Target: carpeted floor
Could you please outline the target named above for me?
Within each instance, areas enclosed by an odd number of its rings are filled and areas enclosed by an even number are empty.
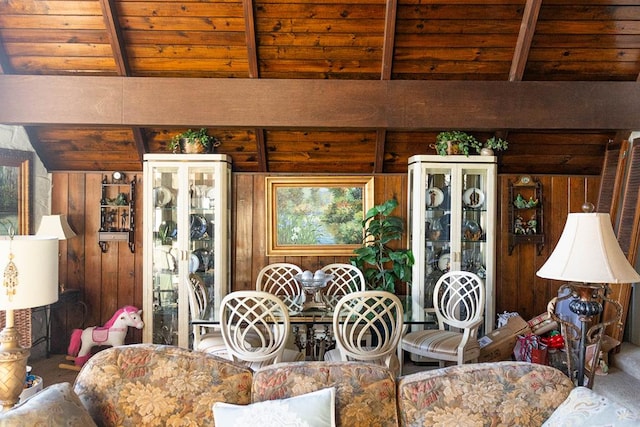
[[[73,383],[77,375],[77,371],[73,370],[65,369],[59,367],[59,364],[72,365],[72,362],[65,360],[65,355],[50,355],[50,358],[42,358],[33,360],[29,359],[29,365],[32,366],[32,373],[43,378],[43,383],[45,387],[56,383],[67,382]]]
[[[610,365],[609,373],[604,376],[596,376],[594,380],[594,385],[593,389],[603,395],[639,413],[640,413],[640,400],[638,396],[640,392],[640,347],[627,342],[623,342],[618,353],[613,352],[610,356]]]

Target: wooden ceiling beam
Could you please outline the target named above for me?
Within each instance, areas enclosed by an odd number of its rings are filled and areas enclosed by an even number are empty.
[[[305,128],[415,130],[436,130],[462,128],[468,130],[523,129],[585,129],[612,130],[640,128],[640,86],[635,82],[567,82],[429,81],[365,80],[361,81],[284,79],[134,78],[86,76],[34,76],[0,75],[0,92],[4,96],[0,107],[0,124],[49,124],[182,127],[197,126],[240,128]],[[158,96],[172,93],[158,102]],[[59,108],[63,99],[65,108]]]
[[[247,56],[249,76],[251,78],[259,78],[259,72],[257,56],[257,46],[255,28],[255,22],[253,0],[242,0],[245,25],[245,34],[247,50]]]
[[[395,34],[397,10],[397,0],[386,0],[384,36],[383,41],[382,61],[381,74],[381,80],[391,80],[393,64],[393,56],[395,41]],[[375,154],[373,170],[374,173],[382,173],[384,166],[384,158],[386,139],[386,130],[382,128],[376,130]]]
[[[382,61],[381,80],[390,80],[392,72],[393,56],[395,42],[397,6],[397,0],[387,0],[386,2],[384,36],[383,41]]]
[[[255,22],[254,5],[252,0],[243,0],[243,11],[245,23],[245,32],[247,51],[247,57],[249,74],[249,78],[254,78],[256,79],[260,77],[259,72],[256,35],[255,30],[256,25]],[[257,160],[258,166],[260,172],[268,172],[268,164],[266,156],[267,151],[264,133],[264,129],[255,127]]]
[[[616,134],[614,140],[611,142],[615,144],[619,144],[623,141],[629,141],[633,131],[632,129],[619,129]],[[636,77],[636,82],[640,82],[640,74]]]
[[[103,15],[103,18],[107,31],[114,58],[116,64],[117,72],[120,76],[130,76],[130,68],[126,54],[123,47],[124,43],[120,26],[118,22],[117,12],[112,0],[99,0]]]
[[[141,127],[132,127],[132,130],[134,141],[139,158],[138,161],[142,162],[144,158],[144,153],[149,152],[148,144],[145,138]]]
[[[100,5],[103,13],[103,17],[109,38],[117,70],[118,75],[123,76],[131,76],[131,71],[127,56],[124,47],[124,41],[121,28],[118,21],[118,17],[116,8],[112,0],[100,0]],[[138,156],[138,160],[142,162],[145,154],[148,150],[148,144],[144,138],[142,128],[133,126],[131,129]]]
[[[509,81],[521,81],[523,77],[532,41],[536,27],[542,0],[527,0],[525,7],[516,45],[509,75]]]
[[[385,146],[386,136],[386,129],[382,128],[383,129],[377,129],[376,132],[375,151],[374,164],[373,173],[383,173],[384,163]]]

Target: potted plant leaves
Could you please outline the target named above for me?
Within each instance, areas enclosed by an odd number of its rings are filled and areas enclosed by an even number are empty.
[[[443,155],[449,155],[462,154],[469,156],[474,151],[482,155],[486,155],[490,156],[494,155],[494,151],[502,151],[507,149],[508,145],[507,141],[499,137],[493,136],[489,138],[483,143],[472,135],[461,131],[445,131],[438,134],[436,140],[435,148],[438,154]]]
[[[394,249],[388,244],[392,242],[401,240],[404,229],[404,219],[390,214],[399,205],[396,199],[390,199],[382,204],[375,206],[368,210],[363,221],[363,227],[365,227],[363,246],[354,250],[355,256],[350,259],[351,263],[359,268],[363,273],[369,289],[384,290],[394,293],[396,282],[410,283],[412,278],[412,267],[415,261],[411,249]]]
[[[174,153],[188,153],[192,154],[197,153],[211,153],[214,149],[220,145],[220,141],[215,137],[208,135],[206,128],[202,128],[196,131],[191,129],[173,136],[168,145],[168,148]]]
[[[488,138],[483,145],[479,151],[480,155],[493,156],[495,151],[505,151],[508,147],[508,141],[498,137],[494,136]]]
[[[439,155],[449,155],[462,154],[469,156],[470,152],[473,151],[479,152],[482,147],[482,145],[474,136],[462,131],[445,131],[439,133],[436,138],[436,143],[434,147]]]

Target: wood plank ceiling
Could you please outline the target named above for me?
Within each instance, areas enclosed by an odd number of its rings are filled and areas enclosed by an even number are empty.
[[[99,76],[186,78],[499,81],[597,81],[637,82],[640,71],[640,3],[636,0],[485,0],[229,0],[205,1],[135,0],[0,0],[0,73],[20,75]],[[299,172],[302,163],[306,172],[351,173],[404,173],[410,155],[434,153],[430,146],[440,129],[337,129],[329,124],[316,129],[209,127],[209,133],[223,140],[218,152],[232,155],[235,172]],[[91,126],[56,125],[30,125],[25,128],[49,171],[78,170],[140,170],[143,153],[165,152],[168,139],[183,128]],[[629,129],[531,129],[526,127],[474,132],[481,139],[495,132],[508,136],[511,148],[500,156],[500,172],[599,174],[608,142],[628,137]],[[157,93],[158,103],[171,94]]]

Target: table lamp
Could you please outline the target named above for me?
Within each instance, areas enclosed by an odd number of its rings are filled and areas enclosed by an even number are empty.
[[[61,214],[59,215],[44,215],[41,220],[41,222],[36,235],[41,236],[50,236],[58,238],[60,240],[65,240],[76,236],[76,234],[69,225],[65,214]]]
[[[67,220],[66,215],[62,214],[56,215],[44,215],[41,220],[41,222],[36,234],[38,236],[46,236],[55,237],[59,240],[66,240],[75,237],[76,233],[71,228]],[[65,285],[61,282],[59,286],[62,293],[65,289]],[[57,256],[61,257],[60,252]]]
[[[14,325],[14,310],[42,306],[54,303],[58,298],[57,280],[58,276],[58,239],[51,237],[27,236],[0,236],[0,265],[4,265],[2,286],[0,290],[0,310],[6,311],[6,326],[0,333],[0,403],[5,411],[16,405],[23,390],[26,377],[26,364],[31,351],[27,348],[22,348],[19,343],[19,326]]]
[[[606,213],[593,213],[593,204],[585,203],[582,213],[570,213],[558,243],[549,258],[537,273],[538,277],[569,282],[566,286],[571,292],[570,296],[574,298],[569,304],[569,310],[577,315],[580,322],[580,337],[578,351],[577,385],[582,386],[584,382],[586,350],[588,345],[595,344],[595,348],[590,369],[592,377],[599,355],[601,339],[606,325],[620,321],[622,313],[621,305],[616,301],[608,298],[609,283],[629,284],[640,281],[640,276],[629,262],[618,243],[612,227],[610,215]],[[614,304],[616,308],[616,318],[594,324],[603,310],[602,301]],[[550,309],[550,313],[558,322],[563,320],[555,317],[555,313]],[[592,387],[592,380],[587,386]]]

